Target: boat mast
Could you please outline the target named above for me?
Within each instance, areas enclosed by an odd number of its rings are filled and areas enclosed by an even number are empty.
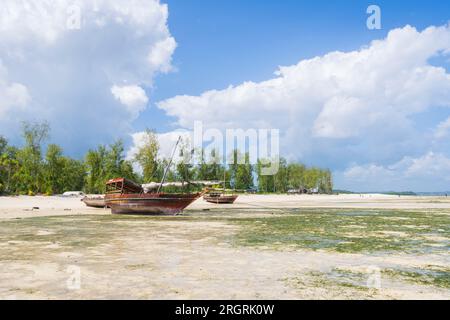
[[[165,181],[166,177],[166,176],[171,165],[173,160],[173,158],[175,154],[177,147],[181,140],[181,136],[180,135],[173,150],[172,155],[168,164],[165,169],[163,176],[163,177],[159,186],[157,190],[157,193],[159,193]]]
[[[223,188],[223,192],[225,195],[226,187],[226,169],[224,166],[224,177]]]

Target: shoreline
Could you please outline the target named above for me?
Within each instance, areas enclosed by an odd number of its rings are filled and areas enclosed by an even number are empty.
[[[200,198],[184,210],[185,213],[194,213],[198,211],[207,212],[208,210],[221,209],[246,210],[250,209],[261,210],[284,209],[288,210],[297,209],[363,209],[367,210],[374,209],[409,210],[450,210],[450,198],[443,196],[400,196],[377,194],[308,195],[239,195],[237,201],[232,205],[227,204],[223,205],[211,204]],[[89,208],[81,201],[81,197],[41,196],[9,196],[0,198],[0,219],[8,219],[34,217],[80,215],[110,214],[110,209],[103,209]]]

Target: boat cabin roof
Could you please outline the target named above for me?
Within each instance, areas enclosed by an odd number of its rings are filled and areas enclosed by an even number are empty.
[[[125,178],[115,178],[117,179],[112,179],[107,182],[106,185],[106,193],[109,194],[130,194],[140,193],[144,192],[142,186],[132,181]]]

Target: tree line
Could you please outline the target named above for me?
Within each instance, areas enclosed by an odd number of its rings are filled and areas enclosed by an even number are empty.
[[[5,138],[0,135],[0,193],[29,195],[42,194],[60,194],[67,191],[83,191],[90,194],[104,194],[106,181],[112,178],[124,177],[140,183],[157,182],[161,180],[168,164],[170,159],[158,157],[160,146],[156,135],[152,130],[147,130],[141,145],[132,159],[126,159],[123,141],[119,140],[107,146],[101,145],[88,151],[82,159],[74,159],[64,155],[62,148],[55,144],[48,144],[44,153],[44,146],[49,138],[50,126],[45,123],[24,123],[22,130],[24,145],[20,148],[9,144]],[[218,154],[213,150],[208,156],[202,151],[190,151],[187,143],[183,142],[179,148],[179,156],[185,161],[179,161],[170,166],[166,177],[167,181],[180,181],[187,182],[197,180],[221,181],[225,178],[227,188],[238,190],[257,189],[261,192],[271,192],[284,193],[291,189],[306,190],[316,189],[323,193],[332,193],[332,177],[330,171],[317,168],[310,168],[298,163],[289,163],[284,159],[280,159],[279,171],[273,176],[265,176],[261,174],[262,164],[250,165],[248,154],[242,155],[236,149],[233,153],[233,161],[227,166],[222,165]],[[200,159],[199,164],[193,165],[189,160],[195,153]],[[237,159],[243,156],[246,160],[246,164],[238,164]],[[135,170],[138,166],[142,170]]]

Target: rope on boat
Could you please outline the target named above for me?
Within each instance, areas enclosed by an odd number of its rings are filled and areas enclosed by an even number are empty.
[[[276,210],[284,213],[284,209],[269,207],[261,205],[253,204],[255,203],[243,202],[239,202],[239,203],[235,205],[237,205],[241,204],[255,207],[260,209],[271,210]],[[238,209],[247,209],[247,208],[235,208]]]

